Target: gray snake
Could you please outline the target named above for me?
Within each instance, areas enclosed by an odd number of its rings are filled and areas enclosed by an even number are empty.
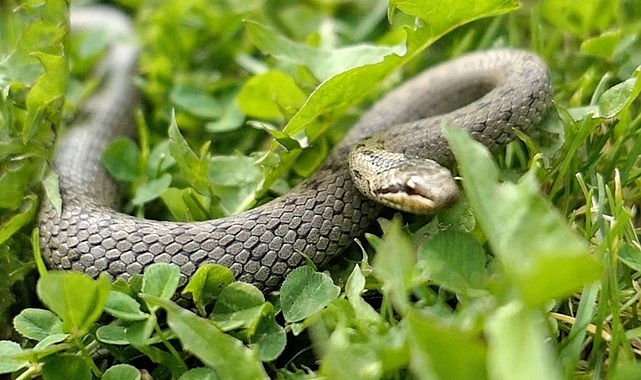
[[[525,131],[538,124],[549,107],[551,95],[548,69],[539,57],[527,52],[509,49],[495,50],[469,54],[427,70],[386,95],[361,117],[315,173],[288,193],[266,204],[238,215],[200,222],[175,222],[140,219],[117,211],[119,198],[118,188],[101,165],[101,153],[114,137],[131,133],[137,96],[132,80],[137,65],[137,49],[131,45],[114,42],[100,65],[105,83],[87,103],[78,122],[59,140],[52,166],[59,177],[62,211],[59,215],[49,201],[43,201],[39,218],[40,242],[45,261],[51,268],[82,271],[92,276],[105,272],[112,276],[125,278],[141,273],[153,262],[174,263],[180,267],[184,283],[202,263],[213,262],[229,267],[239,280],[252,283],[263,289],[274,289],[292,269],[304,264],[307,257],[319,266],[341,252],[374,221],[384,207],[361,194],[352,181],[347,158],[351,149],[364,138],[375,134],[386,149],[420,159],[429,159],[447,167],[453,166],[453,156],[441,131],[445,123],[461,127],[490,149],[495,150],[514,139],[514,129]],[[130,25],[118,13],[103,13],[94,23],[101,25],[111,18],[126,33],[130,33]]]

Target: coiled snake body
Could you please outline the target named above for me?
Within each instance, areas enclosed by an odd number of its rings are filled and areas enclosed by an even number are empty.
[[[440,129],[445,123],[464,128],[477,140],[493,150],[514,139],[513,129],[526,130],[539,123],[550,102],[550,84],[546,66],[537,56],[519,50],[496,50],[467,55],[424,72],[390,93],[365,113],[317,171],[289,193],[269,203],[241,214],[210,221],[184,223],[139,219],[116,211],[118,200],[117,186],[102,167],[100,159],[107,144],[116,136],[131,133],[136,94],[132,81],[136,66],[137,50],[126,44],[114,43],[102,64],[105,84],[88,103],[83,111],[84,117],[59,142],[53,165],[59,176],[62,210],[60,216],[48,201],[43,202],[39,222],[41,247],[47,264],[52,268],[79,270],[95,276],[102,272],[125,278],[142,272],[153,262],[170,262],[180,266],[184,282],[204,262],[214,262],[230,267],[239,280],[252,283],[263,289],[274,289],[291,270],[305,262],[305,256],[320,265],[339,253],[367,228],[384,207],[367,198],[356,189],[350,173],[348,156],[356,144],[368,155],[372,145],[413,158],[432,160],[444,166],[451,166],[454,160]],[[97,18],[91,19],[91,12],[72,12],[72,26],[103,25],[110,19],[122,32],[130,33],[130,25],[117,13],[102,10]],[[408,191],[407,185],[396,184],[378,192],[387,194]],[[455,196],[448,190],[442,202],[449,203]],[[370,175],[356,168],[354,176]],[[359,141],[373,135],[365,144]]]

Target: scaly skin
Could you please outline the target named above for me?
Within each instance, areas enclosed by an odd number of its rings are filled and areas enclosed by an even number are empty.
[[[170,262],[180,266],[183,284],[202,263],[213,262],[230,267],[239,280],[249,282],[264,290],[276,288],[288,273],[305,262],[306,256],[319,266],[340,253],[361,235],[384,207],[363,196],[355,187],[350,176],[347,158],[352,147],[363,138],[374,134],[386,140],[385,148],[415,157],[428,158],[448,167],[453,164],[452,154],[441,132],[441,126],[446,122],[468,130],[474,138],[494,150],[514,139],[513,128],[526,131],[539,123],[550,104],[550,84],[546,65],[533,54],[515,50],[499,50],[471,54],[429,70],[410,80],[378,102],[365,114],[313,175],[287,194],[269,203],[241,214],[210,221],[183,223],[140,219],[118,212],[118,187],[101,166],[100,157],[106,146],[117,136],[131,133],[137,96],[132,79],[136,69],[137,49],[129,45],[115,42],[103,62],[104,85],[82,111],[83,117],[59,142],[53,165],[60,178],[62,213],[58,214],[48,201],[43,202],[39,222],[41,247],[47,264],[56,269],[83,271],[94,277],[105,271],[112,276],[126,278],[143,272],[153,262]],[[106,20],[118,19],[121,33],[131,33],[125,16],[101,8],[72,13],[72,27],[82,27],[109,24]],[[100,16],[87,23],[84,13],[98,12]]]

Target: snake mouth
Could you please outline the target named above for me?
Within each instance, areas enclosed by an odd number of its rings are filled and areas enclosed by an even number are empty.
[[[405,182],[396,182],[387,187],[376,190],[377,200],[385,205],[405,212],[409,212],[415,214],[433,214],[452,205],[458,198],[458,188],[447,185],[443,187],[425,186],[423,177],[410,176]]]

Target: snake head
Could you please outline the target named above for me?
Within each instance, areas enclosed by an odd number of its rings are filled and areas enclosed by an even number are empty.
[[[377,201],[389,207],[416,214],[431,214],[450,206],[458,199],[458,188],[449,170],[430,160],[411,160],[394,170],[394,179],[387,186],[379,188],[375,191],[377,195]]]
[[[367,197],[386,206],[403,211],[418,214],[431,214],[451,205],[458,199],[458,188],[449,170],[432,160],[409,158],[403,154],[367,149],[357,149],[350,154],[350,169],[353,181],[361,193]]]

